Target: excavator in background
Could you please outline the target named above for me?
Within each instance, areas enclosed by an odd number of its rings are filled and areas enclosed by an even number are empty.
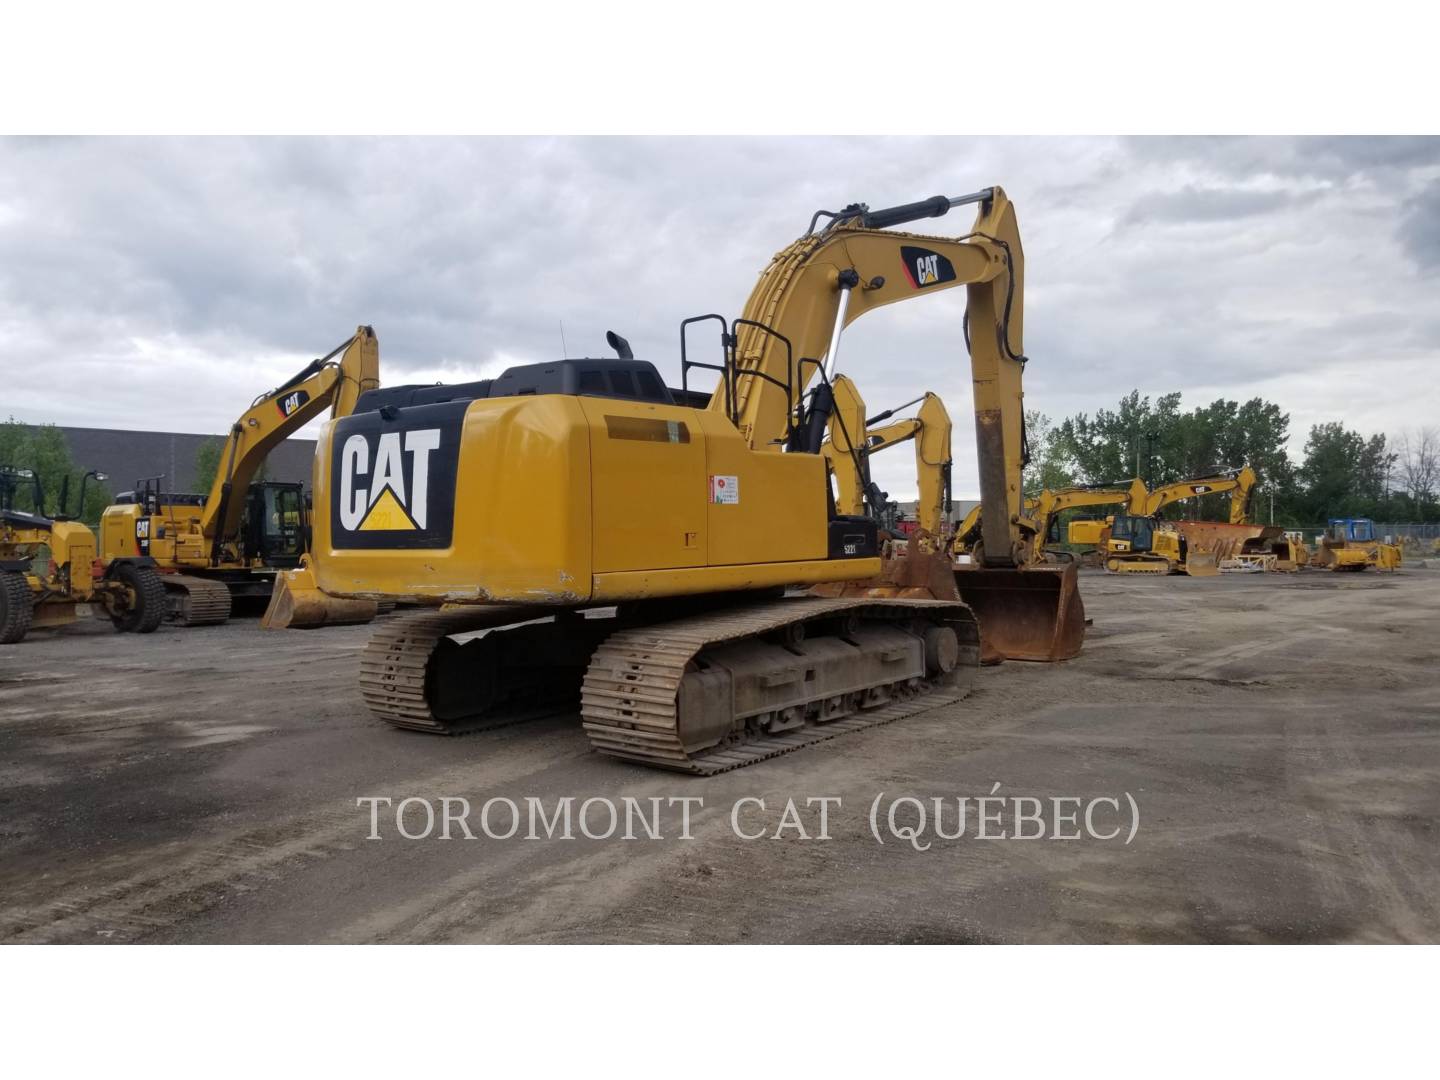
[[[136,491],[123,493],[101,515],[100,554],[105,563],[146,557],[158,567],[167,598],[169,618],[185,626],[221,623],[230,617],[233,598],[269,598],[277,571],[303,564],[305,558],[307,515],[302,484],[254,480],[269,451],[329,407],[332,420],[350,415],[361,395],[379,387],[379,345],[371,326],[359,326],[351,338],[268,393],[261,395],[233,425],[221,453],[220,466],[208,495],[168,493],[161,489],[159,477],[137,482]],[[375,616],[375,605],[364,602],[335,602],[328,605],[329,622],[366,622]]]
[[[816,213],[807,232],[771,259],[738,319],[705,314],[681,322],[681,386],[673,390],[612,331],[606,337],[617,356],[517,366],[490,380],[450,387],[398,387],[366,393],[351,416],[326,424],[318,442],[312,570],[326,595],[431,605],[378,625],[359,663],[360,690],[375,716],[400,728],[444,733],[508,722],[539,709],[579,707],[591,746],[604,754],[701,775],[727,770],[964,696],[980,658],[1062,660],[1080,652],[1085,624],[1074,569],[1028,568],[1025,559],[1035,529],[1021,505],[1023,256],[1014,208],[1001,188],[874,211],[862,204]],[[985,547],[977,566],[956,572],[947,554],[913,546],[883,559],[875,520],[834,511],[822,444],[830,425],[843,330],[868,310],[965,286]],[[979,205],[975,226],[957,239],[889,230],[966,205]],[[719,361],[692,359],[687,335],[702,324],[717,332]],[[718,384],[707,396],[688,385],[695,369],[713,372]]]
[[[922,543],[944,544],[951,505],[951,420],[941,398],[932,392],[866,419],[865,405],[852,379],[839,373],[831,381],[834,404],[827,440],[820,447],[835,480],[837,512],[843,516],[859,516],[869,505],[872,517],[881,514],[889,499],[871,480],[869,461],[874,454],[909,440],[914,442],[918,496],[916,516]],[[887,423],[898,413],[916,404],[921,405],[915,416]]]
[[[1124,513],[1100,519],[1079,519],[1068,523],[1067,542],[1074,546],[1092,546],[1103,550],[1105,568],[1113,572],[1182,573],[1207,576],[1219,571],[1214,553],[1197,550],[1188,538],[1183,524],[1162,521],[1160,511],[1175,502],[1208,494],[1230,493],[1229,524],[1242,525],[1247,519],[1257,477],[1251,467],[1221,471],[1209,476],[1173,482],[1150,490],[1138,479],[1130,480]]]
[[[1403,562],[1400,546],[1384,543],[1376,534],[1373,520],[1366,518],[1335,518],[1329,520],[1327,528],[1310,560],[1311,567],[1330,570],[1358,572],[1373,567],[1379,570],[1397,571]]]
[[[21,642],[30,629],[66,625],[86,616],[109,617],[118,632],[150,633],[158,627],[166,612],[165,592],[151,558],[139,556],[111,560],[99,574],[96,570],[97,541],[91,529],[64,512],[69,483],[62,484],[59,510],[47,517],[43,481],[33,470],[0,465],[0,645]],[[15,494],[27,484],[33,491],[31,512],[15,508]],[[84,509],[86,485],[91,478],[105,480],[104,474],[92,471],[81,480],[78,512]]]
[[[1247,465],[1239,469],[1221,471],[1208,476],[1165,484],[1149,491],[1143,505],[1132,503],[1129,509],[1130,513],[1153,517],[1167,506],[1175,502],[1208,494],[1230,493],[1229,524],[1243,524],[1249,520],[1250,508],[1257,477],[1253,469]]]
[[[1025,513],[1036,525],[1026,560],[1034,566],[1055,559],[1072,562],[1068,552],[1052,553],[1046,550],[1046,544],[1059,542],[1059,514],[1068,509],[1121,503],[1128,507],[1142,503],[1148,493],[1142,481],[1137,478],[1129,482],[1104,485],[1080,485],[1057,489],[1045,489],[1035,496],[1024,499]],[[965,517],[955,531],[957,555],[970,555],[978,538],[982,506],[977,505]]]

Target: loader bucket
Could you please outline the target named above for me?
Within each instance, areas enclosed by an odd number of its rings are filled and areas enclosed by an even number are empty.
[[[377,615],[377,604],[373,601],[332,597],[321,591],[310,568],[303,563],[298,569],[277,574],[269,605],[260,623],[263,627],[272,629],[301,628],[369,623]]]
[[[1074,658],[1080,653],[1085,633],[1084,607],[1078,591],[1077,567],[1072,563],[1059,567],[995,568],[982,567],[956,568],[953,574],[961,599],[972,608],[979,622],[982,663],[996,663],[1004,659],[1052,662]]]

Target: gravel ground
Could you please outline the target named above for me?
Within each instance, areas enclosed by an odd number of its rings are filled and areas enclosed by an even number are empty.
[[[353,679],[368,628],[268,633],[252,621],[144,636],[116,635],[100,624],[43,632],[0,652],[0,941],[54,942],[1314,942],[1440,940],[1440,571],[1409,569],[1397,575],[1226,575],[1211,579],[1081,577],[1091,628],[1083,657],[1062,665],[1007,664],[983,670],[968,700],[707,780],[660,774],[592,755],[573,715],[451,739],[396,732],[367,718]],[[1098,805],[1094,834],[1124,826],[1112,840],[1046,820],[1047,839],[979,839],[977,798],[1118,799]],[[605,832],[608,804],[621,808],[621,828],[610,839],[572,838],[490,838],[479,821],[487,799],[536,800],[548,816],[567,798],[591,800],[590,832]],[[363,797],[469,800],[472,839],[400,837],[392,810],[378,810],[376,841]],[[899,795],[942,804],[950,832],[962,797],[971,816],[962,838],[906,841],[884,831],[886,804]],[[622,839],[625,799],[662,799],[658,838]],[[505,802],[493,803],[490,825],[500,835],[510,826]],[[423,832],[425,806],[412,802],[402,823]],[[870,805],[879,796],[882,845],[871,832]],[[819,797],[829,798],[827,839],[819,839]],[[677,798],[695,798],[686,839]],[[914,823],[913,803],[896,820]]]

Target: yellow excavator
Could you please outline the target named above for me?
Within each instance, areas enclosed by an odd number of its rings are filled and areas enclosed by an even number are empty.
[[[1214,576],[1220,572],[1213,552],[1197,551],[1178,525],[1159,518],[1160,511],[1171,503],[1208,494],[1230,492],[1229,524],[1237,525],[1246,523],[1257,476],[1249,466],[1206,477],[1175,482],[1151,490],[1142,504],[1131,503],[1128,512],[1110,518],[1108,536],[1105,541],[1105,568],[1113,573],[1181,574],[1192,576]]]
[[[868,503],[872,516],[881,513],[889,498],[870,480],[869,460],[877,453],[907,441],[914,441],[918,494],[916,523],[929,543],[941,544],[948,529],[948,516],[951,505],[951,419],[940,397],[932,392],[866,419],[864,403],[852,379],[839,373],[831,381],[834,403],[828,438],[820,449],[835,479],[837,512],[848,517],[863,514]],[[898,413],[918,404],[917,415],[887,423]]]
[[[1044,563],[1051,557],[1044,545],[1058,541],[1059,514],[1068,509],[1122,503],[1128,507],[1143,501],[1147,494],[1144,484],[1137,478],[1127,483],[1089,486],[1081,485],[1055,489],[1044,489],[1037,495],[1025,499],[1025,515],[1036,524],[1032,542],[1027,552],[1027,561],[1031,564]],[[981,505],[976,505],[965,517],[955,531],[955,553],[973,555],[980,533]]]
[[[1023,256],[1014,208],[1001,188],[874,211],[861,204],[816,213],[804,235],[772,258],[738,319],[701,315],[681,322],[681,386],[673,390],[612,331],[606,338],[618,356],[527,365],[451,390],[449,401],[416,399],[417,387],[388,388],[364,396],[352,416],[326,424],[318,443],[313,568],[319,587],[330,596],[431,605],[378,626],[360,661],[360,690],[374,715],[399,727],[435,733],[471,729],[578,702],[593,748],[632,761],[706,776],[961,697],[984,650],[996,658],[1057,660],[1078,654],[1085,624],[1074,571],[1025,567],[1033,529],[1021,503]],[[983,565],[956,573],[947,554],[912,550],[882,559],[875,520],[834,511],[822,445],[834,410],[834,384],[844,328],[872,309],[965,285],[986,549]],[[975,226],[957,239],[889,230],[964,205],[979,205]],[[701,325],[714,331],[718,357],[693,359],[687,339]],[[688,385],[696,369],[713,372],[718,384],[708,395]]]
[[[62,485],[59,511],[48,516],[42,478],[33,470],[0,465],[0,645],[21,642],[29,630],[66,625],[86,616],[108,617],[119,632],[150,633],[159,627],[166,610],[165,594],[152,560],[142,556],[113,560],[99,573],[96,569],[97,539],[89,527],[64,513],[69,478]],[[31,511],[18,510],[15,497],[24,486],[32,487]],[[91,478],[106,480],[105,474],[92,471],[81,480],[78,510],[84,510],[86,485]]]
[[[372,327],[362,325],[348,340],[254,402],[232,426],[221,453],[220,465],[208,495],[163,492],[159,477],[137,483],[136,491],[123,493],[101,515],[100,554],[103,562],[148,557],[160,569],[170,618],[184,626],[223,623],[231,613],[233,597],[269,598],[277,571],[303,562],[308,514],[302,484],[254,480],[269,451],[329,407],[332,419],[350,415],[361,395],[379,386],[379,346]],[[328,604],[331,622],[364,622],[375,616],[373,603]]]

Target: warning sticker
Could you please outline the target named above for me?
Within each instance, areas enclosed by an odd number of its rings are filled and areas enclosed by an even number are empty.
[[[710,495],[710,502],[714,504],[739,504],[738,476],[729,476],[713,475],[709,477]]]

